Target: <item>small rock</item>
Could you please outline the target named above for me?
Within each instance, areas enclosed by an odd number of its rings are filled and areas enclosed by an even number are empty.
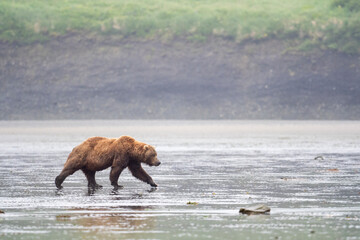
[[[257,214],[269,214],[271,209],[268,206],[264,205],[257,205],[247,208],[240,208],[239,213],[250,215]]]
[[[324,157],[320,155],[318,156],[317,156],[313,159],[316,160],[324,160]]]
[[[189,201],[188,203],[187,201],[187,205],[198,205],[198,202],[193,202]]]
[[[4,214],[5,212],[1,210],[0,209],[0,214]]]

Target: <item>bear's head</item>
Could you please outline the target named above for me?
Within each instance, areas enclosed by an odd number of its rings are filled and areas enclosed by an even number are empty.
[[[157,159],[157,153],[155,149],[150,145],[144,145],[143,148],[145,152],[144,153],[144,158],[143,162],[149,165],[150,166],[158,166],[162,163]]]

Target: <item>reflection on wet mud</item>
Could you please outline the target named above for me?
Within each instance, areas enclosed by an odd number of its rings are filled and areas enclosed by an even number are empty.
[[[152,230],[156,224],[156,218],[150,215],[145,214],[141,211],[145,211],[152,208],[148,207],[138,206],[121,206],[121,208],[113,208],[110,210],[107,208],[76,208],[70,209],[67,214],[57,215],[56,218],[57,221],[65,221],[68,223],[85,228],[89,231],[105,231],[109,232],[116,231],[145,231]],[[122,212],[111,212],[115,209],[119,210],[125,210]]]
[[[121,197],[115,198],[113,199],[120,200],[127,200],[141,198],[143,197],[143,193],[137,193],[135,194],[134,194],[129,197]],[[114,189],[111,191],[111,195],[123,195],[123,192],[119,189]],[[148,190],[145,191],[148,193],[152,193],[157,191],[157,188],[152,187]]]
[[[154,228],[156,221],[155,217],[140,217],[135,215],[117,214],[104,215],[104,214],[99,215],[93,214],[86,214],[78,215],[76,220],[73,223],[89,228],[92,230],[104,230],[104,226],[107,231],[111,231],[136,230],[134,231],[143,230],[150,230]]]

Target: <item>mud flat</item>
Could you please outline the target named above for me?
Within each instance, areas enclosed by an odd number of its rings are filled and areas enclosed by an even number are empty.
[[[359,239],[360,214],[359,169],[360,122],[351,121],[133,121],[1,121],[0,126],[0,209],[5,212],[0,215],[0,239],[43,239],[56,238],[127,239],[287,239],[305,239],[311,237],[319,239]],[[66,179],[63,190],[57,191],[54,184],[54,178],[61,170],[63,164],[72,148],[88,137],[97,135],[111,137],[130,135],[156,146],[162,165],[156,168],[145,167],[159,186],[156,191],[134,178],[125,169],[119,181],[125,188],[113,192],[108,179],[109,169],[97,173],[97,180],[104,188],[89,194],[85,177],[80,171]],[[250,216],[239,214],[239,208],[263,203],[271,208],[271,214]]]

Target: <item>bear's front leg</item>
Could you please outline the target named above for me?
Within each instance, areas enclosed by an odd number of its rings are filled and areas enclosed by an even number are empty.
[[[118,185],[118,179],[121,173],[125,168],[126,167],[120,166],[112,166],[111,168],[110,177],[110,181],[112,186],[114,186],[114,190],[116,190],[120,188],[124,188],[122,187],[124,186]]]
[[[131,165],[130,163],[128,167],[134,177],[138,178],[140,180],[145,182],[149,184],[153,187],[157,187],[157,185],[153,180],[145,171],[141,166],[140,163],[132,163]]]

